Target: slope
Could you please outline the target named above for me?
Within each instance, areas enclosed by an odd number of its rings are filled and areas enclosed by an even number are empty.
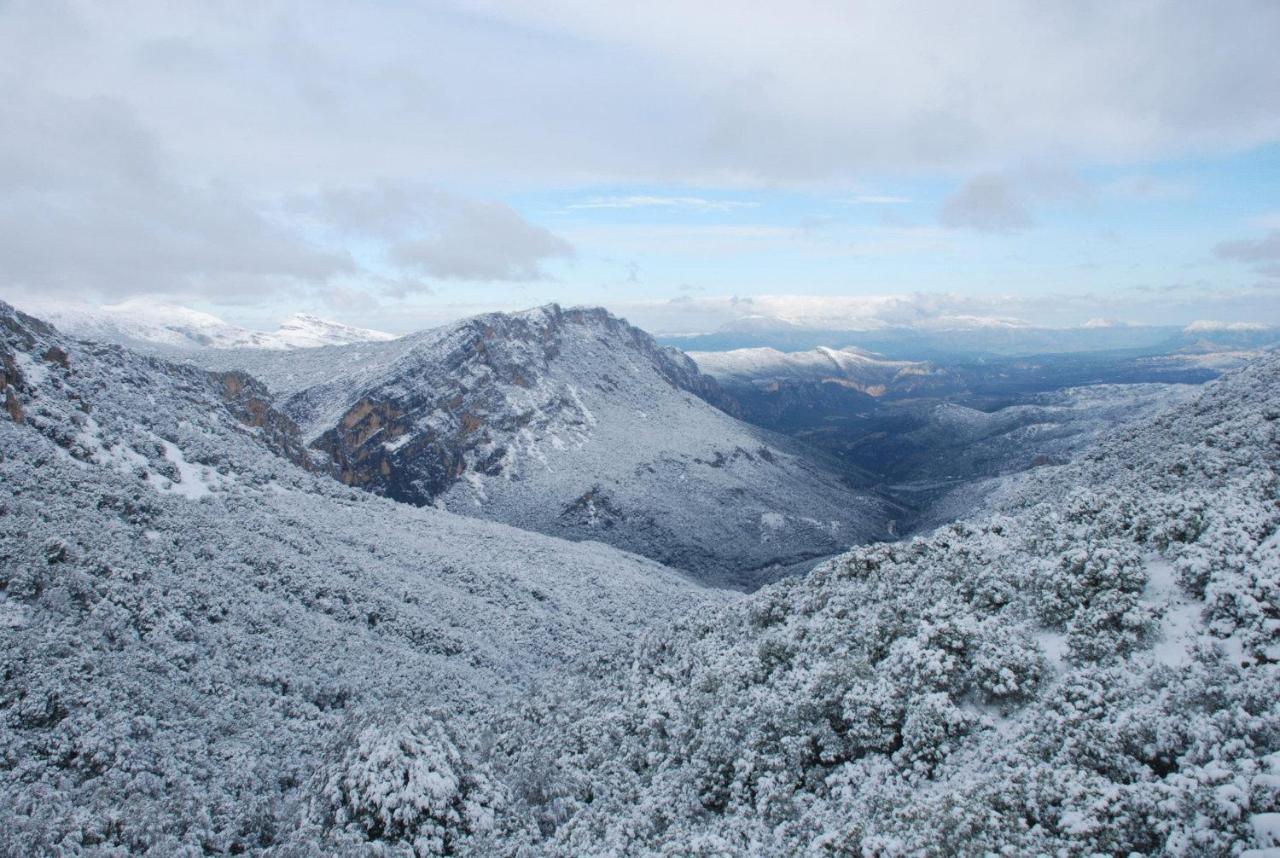
[[[570,543],[425,508],[410,507],[341,486],[317,472],[291,421],[270,409],[261,386],[242,373],[214,374],[103,346],[71,342],[46,325],[0,305],[0,733],[0,854],[192,854],[257,852],[279,839],[333,742],[378,713],[443,709],[457,716],[516,696],[586,653],[617,646],[647,624],[698,603],[724,598],[655,563],[594,543]]]

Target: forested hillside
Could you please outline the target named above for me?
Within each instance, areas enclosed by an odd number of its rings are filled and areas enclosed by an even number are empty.
[[[523,709],[508,725],[493,759],[538,822],[548,854],[801,855],[1114,854],[1227,855],[1280,842],[1280,540],[1276,465],[1280,452],[1280,361],[1271,355],[1205,389],[1197,399],[1112,434],[1074,465],[1037,471],[1003,498],[1003,512],[961,522],[908,542],[859,548],[805,576],[779,583],[733,605],[698,610]]]

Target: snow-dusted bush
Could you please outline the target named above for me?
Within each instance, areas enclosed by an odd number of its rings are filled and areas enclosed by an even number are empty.
[[[444,722],[435,716],[422,715],[403,719],[376,719],[355,730],[340,759],[321,773],[320,795],[312,801],[312,815],[328,833],[341,839],[408,847],[416,858],[456,854],[495,831],[494,817],[503,804],[501,794],[485,768],[464,753]]]

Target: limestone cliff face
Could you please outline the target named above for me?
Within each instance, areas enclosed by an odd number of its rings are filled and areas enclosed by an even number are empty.
[[[56,335],[56,331],[46,323],[18,311],[0,302],[0,383],[0,396],[3,400],[4,410],[14,423],[24,423],[27,415],[22,400],[31,393],[31,380],[25,376],[18,363],[18,353],[40,353],[41,361],[60,366],[64,371],[69,369],[69,358],[65,350],[55,344],[40,349],[46,340]]]
[[[213,375],[229,411],[245,426],[261,430],[261,439],[266,447],[275,453],[308,470],[318,469],[305,445],[298,427],[290,418],[273,407],[268,390],[254,378],[243,372],[232,371]]]

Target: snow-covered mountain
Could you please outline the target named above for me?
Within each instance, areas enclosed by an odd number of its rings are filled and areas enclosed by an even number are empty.
[[[531,852],[544,855],[1272,855],[1280,845],[1280,385],[1280,356],[1268,355],[1155,417],[1124,425],[1071,465],[1042,469],[1009,483],[998,514],[977,515],[908,542],[865,547],[729,605],[695,611],[509,716],[491,759],[497,777],[514,788],[513,816],[526,816],[540,833]]]
[[[688,353],[701,370],[726,385],[776,386],[783,383],[817,382],[834,384],[877,397],[889,392],[910,393],[937,388],[950,383],[950,374],[925,362],[888,359],[855,347],[838,348],[822,347],[802,352],[784,352],[767,347],[715,352],[694,352]]]
[[[886,501],[855,489],[819,466],[794,442],[744,424],[725,412],[734,407],[686,355],[657,345],[650,336],[600,309],[565,309],[552,305],[523,313],[487,315],[386,343],[317,350],[304,356],[257,353],[206,354],[201,360],[246,369],[270,386],[278,406],[301,426],[308,444],[329,456],[341,481],[411,503],[430,504],[572,539],[597,539],[693,572],[705,580],[750,587],[777,576],[789,566],[885,535],[895,513]]]
[[[395,339],[394,335],[350,326],[303,313],[297,313],[283,320],[275,332],[256,331],[230,324],[214,315],[178,305],[135,299],[111,305],[97,305],[38,302],[24,308],[66,333],[84,339],[113,343],[148,350],[234,349],[241,348],[283,350]]]
[[[389,714],[448,711],[458,718],[483,706],[504,705],[578,658],[624,644],[648,624],[726,595],[704,589],[673,570],[595,542],[571,543],[437,510],[408,506],[340,485],[317,471],[292,422],[271,408],[262,387],[242,373],[211,373],[108,346],[77,342],[0,303],[0,820],[0,854],[257,854],[286,838],[336,747]]]

